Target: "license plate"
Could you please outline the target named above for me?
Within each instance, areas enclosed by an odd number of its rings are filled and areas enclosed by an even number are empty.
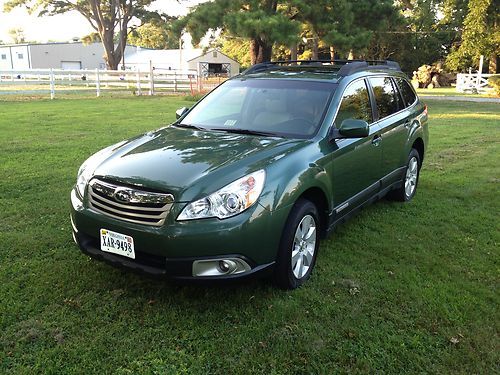
[[[100,229],[101,246],[101,250],[107,252],[112,253],[130,258],[135,259],[135,255],[133,238],[130,236],[105,229]]]

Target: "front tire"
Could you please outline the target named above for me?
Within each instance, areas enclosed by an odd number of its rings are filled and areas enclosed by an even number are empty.
[[[390,194],[390,198],[399,201],[403,202],[407,202],[411,200],[416,193],[419,178],[419,174],[421,166],[421,161],[419,153],[416,149],[412,149],[408,157],[407,164],[402,186],[400,188],[393,190]]]
[[[305,199],[299,199],[294,206],[288,218],[283,231],[277,258],[275,273],[275,279],[279,287],[283,289],[294,289],[302,285],[310,276],[314,267],[319,245],[319,215],[316,206],[311,202]]]

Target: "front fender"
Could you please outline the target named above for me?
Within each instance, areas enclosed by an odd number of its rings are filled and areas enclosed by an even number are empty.
[[[270,167],[267,172],[268,173],[266,186],[261,196],[260,202],[263,206],[271,211],[281,210],[286,208],[290,209],[303,193],[312,188],[319,189],[322,191],[327,201],[328,208],[331,209],[332,205],[332,194],[327,193],[332,191],[331,181],[328,176],[320,161],[323,157],[317,144],[313,144],[301,150],[291,157],[282,159]]]

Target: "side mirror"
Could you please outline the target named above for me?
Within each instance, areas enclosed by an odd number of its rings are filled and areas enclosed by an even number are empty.
[[[175,113],[176,113],[176,119],[178,119],[184,115],[189,109],[186,107],[182,107],[178,109],[177,109]]]
[[[342,121],[342,122],[340,127],[338,131],[342,138],[358,138],[367,137],[369,134],[369,126],[367,122],[363,120],[351,119],[346,119]]]

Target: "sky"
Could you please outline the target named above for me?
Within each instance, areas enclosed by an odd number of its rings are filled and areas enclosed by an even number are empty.
[[[13,43],[7,32],[13,28],[22,28],[27,41],[45,42],[50,41],[69,41],[76,37],[81,37],[88,34],[93,31],[85,18],[76,12],[70,12],[63,15],[59,15],[50,17],[38,17],[30,14],[23,8],[17,8],[9,13],[3,12],[3,6],[6,0],[0,0],[0,40],[6,43]],[[171,15],[185,15],[188,11],[188,7],[196,4],[202,2],[202,0],[183,0],[179,2],[175,0],[157,0],[153,5],[154,10],[160,10]]]

